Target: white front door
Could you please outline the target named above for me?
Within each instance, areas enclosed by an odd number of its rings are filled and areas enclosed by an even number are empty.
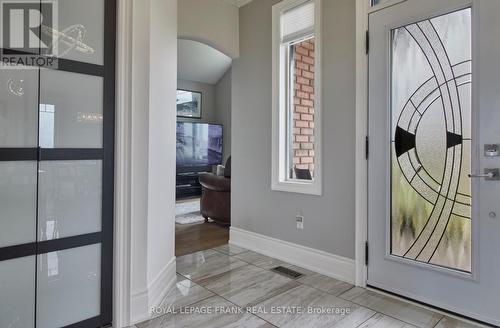
[[[369,57],[369,125],[370,147],[369,172],[369,250],[368,285],[404,296],[491,324],[500,325],[500,181],[480,176],[490,169],[500,168],[500,159],[489,144],[500,144],[500,0],[408,0],[369,15],[370,48]]]

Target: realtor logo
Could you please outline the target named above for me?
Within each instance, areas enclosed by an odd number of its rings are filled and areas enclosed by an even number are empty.
[[[57,4],[56,0],[45,0],[41,1],[26,0],[22,1],[18,0],[0,0],[1,8],[1,46],[2,50],[0,63],[3,67],[8,66],[17,66],[21,65],[28,66],[47,66],[54,67],[56,60],[56,49],[53,45],[54,33],[57,29]]]

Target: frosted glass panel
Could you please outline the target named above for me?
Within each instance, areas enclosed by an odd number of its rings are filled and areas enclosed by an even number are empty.
[[[4,328],[27,328],[34,327],[35,299],[35,256],[27,257],[0,262],[0,327]]]
[[[17,147],[37,147],[37,128],[38,124],[37,119],[38,89],[38,69],[2,69],[0,76],[0,147],[6,148]]]
[[[45,148],[102,148],[103,110],[103,81],[102,77],[52,70],[41,70],[40,129],[40,147]]]
[[[101,280],[100,274],[101,248],[98,244],[89,246],[50,253],[38,256],[37,295],[37,328],[47,328],[62,327],[100,315],[100,302]]]
[[[36,204],[36,190],[37,162],[0,162],[0,248],[3,247],[27,243],[35,241]]]
[[[467,272],[471,272],[471,195],[471,183],[467,176],[471,167],[471,32],[471,9],[466,9],[392,30],[392,141],[392,198],[391,253],[396,256]]]
[[[91,160],[87,161],[48,161],[40,162],[39,191],[39,241],[50,240],[101,231],[102,187],[102,162],[98,160]]]
[[[104,51],[104,0],[66,0],[57,2],[58,13],[57,26],[60,36],[54,44],[58,57],[88,63],[103,65]]]

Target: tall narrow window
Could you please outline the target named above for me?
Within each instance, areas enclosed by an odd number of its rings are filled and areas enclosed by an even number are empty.
[[[319,0],[298,1],[294,0],[287,0],[281,2],[273,7],[273,71],[274,77],[273,106],[273,189],[275,190],[313,194],[321,194],[321,175],[319,119],[320,115],[319,78],[320,51],[319,32]]]

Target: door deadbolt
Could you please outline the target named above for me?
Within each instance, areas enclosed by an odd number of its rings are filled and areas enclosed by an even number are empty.
[[[500,155],[500,145],[498,144],[486,144],[484,147],[484,153],[485,157],[499,157]]]

